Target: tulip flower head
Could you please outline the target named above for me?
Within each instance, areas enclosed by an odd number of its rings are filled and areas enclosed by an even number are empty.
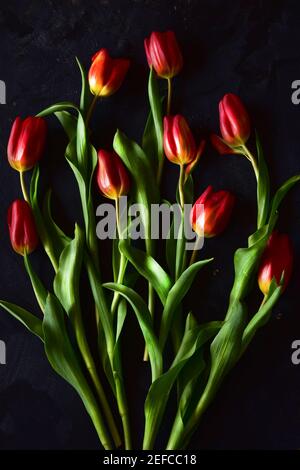
[[[222,190],[214,192],[212,186],[208,186],[201,196],[196,201],[192,208],[190,217],[192,228],[199,236],[204,236],[206,238],[210,238],[220,234],[220,233],[224,231],[228,224],[234,206],[235,198],[233,194],[228,191]],[[203,205],[203,210],[199,211],[199,205]]]
[[[164,150],[167,157],[171,162],[180,165],[187,165],[187,173],[189,173],[200,157],[203,152],[205,143],[203,140],[197,149],[194,138],[186,119],[180,115],[176,115],[174,116],[165,116],[164,121],[164,134],[163,138],[164,144]]]
[[[268,294],[273,277],[274,278],[278,286],[283,278],[283,284],[282,289],[285,289],[290,279],[292,271],[293,261],[293,250],[291,242],[287,234],[281,234],[274,230],[270,237],[262,257],[258,273],[258,282],[260,290],[264,295]]]
[[[13,124],[8,142],[7,153],[9,163],[16,171],[23,172],[29,170],[35,166],[42,156],[44,150],[47,130],[46,121],[40,117],[32,117],[30,116],[23,120],[19,117],[16,118]]]
[[[114,152],[110,152],[105,150],[99,150],[98,155],[98,163],[97,180],[98,186],[100,190],[107,198],[112,199],[116,199],[124,195],[128,194],[130,187],[130,180],[126,169],[122,161],[118,155]]]
[[[114,59],[110,57],[108,51],[105,49],[101,49],[93,56],[91,65],[89,70],[88,77],[89,84],[91,93],[99,97],[106,97],[111,95],[118,90],[123,82],[131,62],[127,59]]]
[[[183,65],[183,58],[175,36],[174,32],[170,31],[164,32],[152,32],[149,38],[144,39],[144,45],[149,67],[153,67],[159,77],[166,79],[172,78],[179,73]]]
[[[231,93],[229,93],[223,97],[219,104],[219,108],[220,128],[222,136],[225,142],[232,146],[240,146],[245,144],[249,138],[251,129],[250,126],[250,119],[246,109],[239,97]]]
[[[29,254],[35,250],[38,245],[39,240],[35,223],[31,207],[26,201],[19,199],[13,202],[8,209],[7,218],[8,225],[11,244],[15,252],[21,255]]]

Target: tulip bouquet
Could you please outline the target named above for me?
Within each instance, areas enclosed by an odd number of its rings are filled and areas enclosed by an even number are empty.
[[[216,237],[226,229],[234,208],[235,196],[228,191],[207,187],[200,196],[194,195],[193,171],[204,151],[205,139],[196,141],[186,119],[172,110],[172,80],[180,71],[183,65],[182,55],[173,32],[153,33],[145,41],[145,49],[150,71],[148,85],[150,109],[141,144],[135,142],[117,129],[111,149],[101,149],[97,152],[93,144],[92,116],[95,105],[117,91],[125,78],[130,62],[125,59],[113,59],[104,48],[94,55],[88,74],[78,60],[82,81],[80,103],[64,102],[54,104],[32,117],[14,120],[8,145],[8,162],[19,174],[23,198],[13,202],[8,211],[8,228],[13,249],[21,255],[41,312],[39,317],[19,306],[3,300],[0,306],[20,321],[42,341],[48,360],[55,371],[76,389],[93,423],[101,444],[105,449],[138,447],[140,443],[132,442],[129,404],[122,368],[123,328],[127,315],[132,311],[135,315],[145,342],[144,365],[152,370],[145,406],[143,449],[154,449],[172,391],[177,390],[177,406],[166,449],[181,449],[187,446],[191,437],[226,376],[244,353],[259,328],[266,324],[291,275],[293,253],[289,237],[276,231],[279,207],[286,194],[300,179],[300,175],[292,177],[271,197],[268,170],[258,135],[252,140],[250,118],[241,100],[233,94],[226,94],[219,104],[221,137],[211,134],[210,141],[220,154],[234,154],[246,157],[252,165],[257,182],[257,229],[249,236],[247,246],[237,249],[234,256],[235,275],[224,320],[204,323],[191,312],[186,312],[185,299],[200,270],[213,259],[198,259],[203,239]],[[67,234],[54,220],[51,209],[51,190],[41,197],[39,161],[46,145],[46,117],[54,114],[61,124],[68,138],[65,157],[77,182],[82,209],[83,228],[76,220],[74,234]],[[115,226],[111,249],[113,279],[105,283],[101,260],[109,254],[103,251],[97,235],[94,202],[94,184],[114,204]],[[178,225],[173,212],[166,240],[151,237],[152,207],[163,202],[168,207],[177,204],[179,213]],[[53,268],[53,287],[47,289],[34,269],[29,255],[41,244]],[[160,182],[169,162],[178,165],[178,182],[173,201],[165,201]],[[141,207],[142,240],[135,241],[133,213],[122,210],[122,198]],[[247,311],[247,301],[256,277],[263,296],[257,311]],[[91,308],[83,307],[81,278],[86,275],[90,289]],[[195,237],[192,254],[187,248],[186,224],[192,229]],[[161,99],[160,78],[167,81],[167,101]],[[33,168],[29,189],[23,174]],[[147,291],[141,291],[138,279],[146,281]],[[166,254],[158,259],[157,252]]]

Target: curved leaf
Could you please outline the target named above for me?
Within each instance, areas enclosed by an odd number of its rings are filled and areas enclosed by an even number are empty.
[[[266,223],[269,209],[270,187],[269,174],[267,166],[265,160],[260,140],[257,131],[256,134],[256,144],[258,160],[258,168],[257,195],[258,208],[257,223],[257,228],[260,228]]]
[[[75,231],[75,237],[65,248],[60,256],[59,267],[54,280],[54,291],[61,304],[69,316],[73,324],[80,309],[79,282],[83,257],[84,243],[84,237],[80,229],[76,224]]]
[[[147,306],[141,297],[132,289],[120,284],[112,283],[106,283],[102,285],[104,287],[120,293],[131,305],[135,313],[144,337],[149,355],[152,373],[152,382],[161,374],[162,368],[162,357],[157,338],[153,330],[151,315]]]
[[[145,418],[146,422],[143,449],[151,449],[154,443],[155,437],[161,422],[170,393],[180,372],[188,362],[195,354],[201,346],[215,334],[220,328],[221,322],[213,322],[187,330],[184,336],[179,350],[169,370],[152,383],[145,402]]]
[[[77,57],[76,56],[76,61],[78,65],[81,75],[82,86],[81,90],[80,105],[80,110],[83,116],[86,116],[89,106],[91,102],[91,93],[90,93],[88,81],[87,74],[83,66]]]
[[[17,319],[30,331],[35,335],[39,337],[44,342],[44,336],[42,326],[42,320],[38,318],[23,308],[15,304],[0,300],[0,306]]]
[[[27,272],[30,278],[33,289],[38,303],[40,307],[42,312],[44,313],[45,305],[48,293],[48,292],[39,278],[35,272],[30,262],[27,254],[25,254],[24,257],[24,264]]]
[[[57,118],[65,131],[69,139],[70,140],[71,140],[75,137],[77,126],[77,118],[73,115],[67,111],[57,111],[54,113]]]
[[[120,250],[132,264],[139,273],[152,284],[160,299],[163,305],[165,304],[169,291],[172,285],[170,278],[157,261],[152,257],[143,251],[133,247],[127,240],[119,240],[119,246]]]
[[[114,149],[119,155],[131,174],[133,178],[134,187],[133,190],[135,202],[141,203],[144,209],[141,215],[145,231],[146,243],[148,254],[152,254],[151,225],[150,222],[150,212],[151,204],[158,203],[159,201],[159,196],[158,187],[154,175],[153,168],[150,163],[141,147],[138,144],[131,140],[124,134],[118,130],[115,135],[113,145]]]
[[[201,268],[213,260],[214,259],[208,259],[206,260],[198,261],[190,266],[183,272],[170,291],[168,295],[167,299],[162,316],[160,333],[159,342],[162,350],[164,346],[177,308],[190,288],[193,281],[196,275]]]
[[[57,112],[66,111],[70,109],[74,109],[74,110],[78,111],[78,109],[76,105],[71,102],[66,102],[68,101],[64,102],[57,103],[46,108],[40,112],[35,116],[40,117],[44,117],[48,116]]]
[[[95,398],[88,384],[82,371],[78,356],[74,350],[68,334],[65,322],[65,316],[61,306],[57,298],[50,293],[47,299],[43,324],[43,328],[45,341],[45,351],[48,359],[54,370],[76,389],[82,400],[93,422],[103,446],[107,449],[112,449],[110,439],[106,432],[104,422]]]
[[[271,288],[266,300],[262,306],[257,312],[251,319],[245,329],[243,335],[242,353],[244,352],[249,344],[253,338],[257,330],[263,326],[268,320],[270,316],[271,312],[273,308],[277,302],[282,292],[282,285],[276,286],[271,291]]]
[[[269,218],[270,232],[272,231],[276,222],[276,216],[279,206],[289,190],[299,181],[300,181],[300,175],[295,175],[289,179],[278,189],[273,198],[270,216]]]
[[[60,253],[58,245],[55,244],[55,240],[50,236],[46,226],[39,206],[38,199],[38,195],[39,171],[39,167],[37,164],[33,172],[31,179],[30,190],[30,201],[34,216],[36,225],[41,242],[53,266],[55,271],[57,270]]]
[[[43,217],[49,236],[53,242],[56,248],[58,259],[61,253],[65,247],[69,244],[71,240],[54,221],[52,216],[51,209],[51,198],[52,192],[50,188],[46,194],[43,205]]]

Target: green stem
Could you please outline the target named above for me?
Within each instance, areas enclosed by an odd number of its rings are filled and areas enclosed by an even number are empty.
[[[259,175],[259,171],[256,159],[255,157],[245,145],[244,145],[241,147],[246,157],[251,162],[255,175],[257,181],[258,181]]]
[[[126,394],[123,380],[120,380],[118,374],[115,374],[116,394],[118,404],[118,408],[122,423],[125,445],[125,450],[132,450],[131,434],[127,402],[126,398]],[[118,353],[118,359],[120,363],[120,352],[118,349],[117,355]]]
[[[118,275],[117,282],[118,284],[122,284],[126,270],[127,264],[127,260],[125,256],[121,253],[120,256],[120,262]],[[117,292],[115,292],[113,298],[111,306],[111,313],[114,318],[120,299],[120,294]]]
[[[180,165],[179,185],[179,192],[180,204],[183,211],[184,211],[184,205],[185,201],[184,194],[184,188],[185,174],[185,170],[184,165]]]
[[[98,277],[98,274],[94,264],[89,255],[86,255],[86,264],[94,298],[102,323],[105,336],[108,357],[116,388],[116,397],[120,416],[122,421],[126,450],[131,450],[131,441],[129,421],[128,408],[127,400],[123,381],[123,377],[120,376],[120,370],[116,371],[115,362],[121,364],[119,347],[116,343],[112,320],[111,312],[108,309],[102,285]]]
[[[30,204],[30,201],[26,187],[24,176],[24,172],[22,171],[20,171],[20,183],[23,195],[24,198],[27,203]]]
[[[84,330],[84,326],[82,321],[82,317],[80,309],[77,309],[76,315],[74,315],[74,328],[78,346],[82,356],[87,369],[92,380],[98,395],[103,411],[107,421],[109,429],[113,438],[116,447],[120,447],[121,443],[120,436],[111,411],[110,407],[103,388],[98,376],[94,360],[93,359]]]
[[[123,253],[120,253],[120,262],[117,281],[118,284],[122,284],[126,270],[127,262],[127,260]],[[119,198],[116,198],[115,203],[116,219],[117,231],[119,240],[121,240],[123,236],[122,233],[120,225],[120,209]],[[113,301],[112,300],[111,310],[112,316],[114,316],[120,299],[120,293],[116,292],[114,292]]]
[[[112,450],[113,448],[110,438],[106,430],[104,422],[102,416],[99,412],[95,404],[91,405],[90,403],[90,406],[89,413],[97,433],[100,441],[103,446],[105,450]]]
[[[171,78],[168,78],[167,80],[168,84],[168,88],[167,103],[167,115],[170,115],[171,109],[172,91],[172,82]]]
[[[199,249],[199,245],[201,244],[202,240],[202,238],[198,236],[197,237],[197,241],[196,239],[195,245],[190,261],[190,266],[195,263],[196,260],[198,255]]]
[[[148,286],[148,308],[150,313],[152,317],[154,316],[155,304],[155,299],[154,297],[155,293],[152,285],[149,281]],[[143,360],[144,362],[148,361],[149,357],[149,355],[147,347],[145,345]]]
[[[181,450],[185,448],[188,442],[189,438],[196,429],[203,414],[209,404],[211,400],[209,394],[204,391],[204,392],[196,409],[187,424],[183,425],[179,410],[178,410],[172,429],[169,440],[167,445],[166,450]]]
[[[86,119],[86,126],[88,127],[90,120],[96,104],[98,97],[97,95],[94,95],[93,99],[90,106],[87,112]]]

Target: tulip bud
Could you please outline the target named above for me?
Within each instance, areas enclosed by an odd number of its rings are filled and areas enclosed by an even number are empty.
[[[197,200],[193,206],[191,212],[191,216],[190,216],[192,228],[199,236],[204,235],[204,237],[209,238],[214,237],[224,231],[229,221],[233,208],[235,200],[234,195],[227,191],[222,190],[214,192],[212,186],[208,186],[201,196]],[[199,205],[203,204],[203,210],[199,210]]]
[[[171,162],[180,165],[189,165],[199,156],[199,151],[201,156],[203,150],[204,144],[201,143],[198,153],[194,138],[186,120],[183,116],[179,115],[175,116],[168,116],[164,117],[164,150],[167,157]]]
[[[278,286],[283,278],[283,290],[285,289],[290,279],[293,265],[293,250],[291,242],[287,234],[281,234],[274,230],[270,237],[262,257],[258,273],[258,281],[259,287],[263,294],[267,295],[273,278],[274,278]]]
[[[46,134],[47,131],[46,122],[43,118],[37,117],[27,117],[23,122],[19,116],[15,120],[11,130],[7,150],[8,160],[11,166],[16,170],[22,172],[29,170],[34,167],[41,157],[45,146]]]
[[[174,32],[170,31],[165,32],[152,32],[149,38],[144,39],[144,45],[149,67],[153,67],[159,77],[167,79],[173,78],[175,76],[179,73],[183,65],[183,59]]]
[[[111,199],[115,199],[127,194],[130,188],[130,182],[128,174],[126,169],[122,161],[118,155],[114,152],[109,152],[105,150],[99,150],[98,155],[98,165],[97,180],[98,186],[100,190],[106,197]]]
[[[219,136],[215,134],[211,134],[210,137],[210,139],[211,143],[220,155],[226,155],[238,153],[236,150],[226,145],[223,141]]]
[[[249,116],[245,107],[238,96],[230,93],[225,95],[219,104],[220,129],[223,138],[229,145],[236,146],[244,145],[247,141],[250,135],[250,121]]]
[[[39,240],[33,215],[30,205],[25,200],[18,199],[13,202],[8,209],[7,218],[8,225],[11,244],[15,252],[21,255],[28,254],[35,250],[38,245]]]
[[[104,97],[109,96],[116,92],[120,87],[125,77],[129,67],[130,61],[126,59],[114,59],[110,57],[106,49],[100,49],[92,58],[92,63],[89,70],[88,79],[91,93],[99,97]]]

